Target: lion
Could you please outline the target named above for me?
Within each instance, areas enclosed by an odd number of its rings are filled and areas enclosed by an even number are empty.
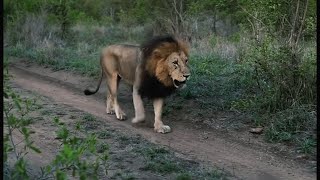
[[[138,123],[145,120],[145,112],[142,98],[145,97],[153,101],[154,111],[154,130],[159,133],[166,133],[171,132],[171,128],[167,125],[164,125],[162,121],[162,110],[165,98],[173,93],[178,89],[182,89],[186,86],[186,82],[190,77],[190,72],[188,64],[189,50],[186,43],[172,36],[157,36],[139,46],[135,45],[120,44],[116,45],[111,45],[103,49],[100,57],[101,73],[101,78],[95,90],[86,89],[84,92],[85,95],[89,95],[94,94],[98,91],[104,75],[106,79],[108,90],[106,105],[106,114],[115,114],[117,119],[122,120],[126,119],[126,114],[120,106],[117,97],[117,93],[120,80],[123,79],[125,82],[133,87],[132,93],[135,112],[135,116],[132,120],[132,123]]]

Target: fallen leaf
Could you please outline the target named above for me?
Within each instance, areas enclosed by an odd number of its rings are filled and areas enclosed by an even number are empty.
[[[296,156],[296,159],[307,159],[307,155],[303,154],[301,155]]]
[[[251,128],[249,132],[251,133],[260,134],[262,133],[263,129],[262,127],[259,127],[255,128]]]

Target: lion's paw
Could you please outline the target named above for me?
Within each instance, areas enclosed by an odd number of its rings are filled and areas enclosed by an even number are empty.
[[[144,120],[144,118],[140,118],[134,117],[136,118],[133,118],[131,122],[133,123],[137,123],[145,121]]]
[[[154,130],[159,133],[164,133],[162,134],[167,133],[171,132],[171,128],[170,127],[166,125],[161,125],[163,126],[155,127]]]
[[[113,110],[108,110],[107,108],[106,112],[107,114],[111,114],[111,115],[115,114],[115,111]]]
[[[116,116],[118,120],[125,120],[126,118],[126,114],[123,112],[121,111],[117,114],[116,112]]]

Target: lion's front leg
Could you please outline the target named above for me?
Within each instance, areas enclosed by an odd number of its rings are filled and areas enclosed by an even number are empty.
[[[168,126],[163,124],[162,120],[161,120],[163,104],[163,99],[161,98],[157,98],[159,99],[154,99],[153,101],[154,111],[155,117],[154,130],[159,133],[169,133],[171,130],[172,129]]]

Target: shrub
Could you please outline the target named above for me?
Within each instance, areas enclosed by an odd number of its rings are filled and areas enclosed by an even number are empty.
[[[260,44],[251,44],[251,51],[248,51],[247,58],[247,62],[243,63],[249,63],[254,68],[254,72],[252,78],[256,83],[256,85],[259,89],[256,96],[252,99],[247,100],[251,103],[255,110],[265,112],[275,112],[287,109],[293,106],[307,104],[315,104],[316,94],[315,57],[314,55],[302,56],[302,52],[293,52],[287,45],[272,41],[271,39],[267,39]],[[297,59],[293,64],[293,58]]]

